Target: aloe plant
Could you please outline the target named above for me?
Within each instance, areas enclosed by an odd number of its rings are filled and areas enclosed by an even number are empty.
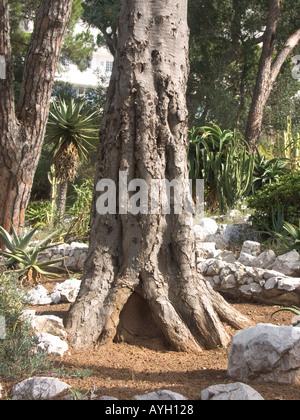
[[[299,308],[295,306],[290,306],[292,307],[286,307],[276,310],[272,315],[272,316],[279,312],[285,311],[293,313],[297,316],[299,317],[299,320],[291,324],[295,327],[300,327],[300,312],[300,308]]]
[[[26,233],[22,232],[18,235],[13,225],[11,226],[12,232],[11,236],[4,228],[0,226],[0,241],[6,248],[8,252],[2,252],[3,255],[4,253],[11,256],[8,261],[4,264],[9,267],[13,266],[19,261],[12,256],[17,253],[17,250],[24,250],[28,247],[30,242],[35,234],[38,228],[37,227],[27,232]]]
[[[4,228],[0,227],[0,239],[6,247],[6,250],[0,252],[8,260],[1,264],[9,268],[13,268],[15,272],[19,274],[19,278],[25,275],[27,277],[32,277],[33,281],[36,282],[39,275],[59,276],[43,269],[63,260],[64,258],[40,262],[39,258],[42,252],[58,244],[48,244],[57,232],[53,232],[44,239],[34,245],[30,246],[30,241],[36,232],[37,228],[31,230],[27,233],[18,235],[12,226],[12,237]]]

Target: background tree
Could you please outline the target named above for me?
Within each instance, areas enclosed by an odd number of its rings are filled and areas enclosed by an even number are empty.
[[[300,5],[299,1],[293,2],[292,6],[289,1],[284,2],[277,0],[269,0],[269,12],[263,39],[263,44],[256,83],[248,120],[246,132],[246,139],[253,148],[258,145],[260,135],[263,121],[264,110],[276,80],[283,65],[286,60],[300,41],[300,26],[299,21],[295,21],[295,18],[289,14],[290,19],[287,19],[287,3],[294,8],[296,3],[299,10]],[[283,39],[278,38],[278,30],[286,34]]]
[[[98,37],[98,45],[106,45],[110,51],[113,56],[115,56],[117,48],[118,31],[117,30],[117,18],[120,6],[120,0],[84,0],[82,5],[84,9],[83,20],[91,26],[95,28],[99,29],[102,35]]]
[[[217,0],[189,0],[188,20],[191,31],[190,42],[190,54],[191,70],[187,93],[190,116],[190,125],[201,126],[208,122],[214,122],[224,128],[236,128],[245,134],[258,72],[263,40],[269,9],[269,0],[229,0],[221,2]],[[264,108],[264,127],[284,130],[287,115],[297,112],[296,94],[300,87],[291,76],[290,64],[285,62],[273,86],[268,106]],[[85,0],[83,4],[84,10],[83,18],[87,24],[98,28],[102,34],[101,39],[115,56],[118,35],[117,26],[117,16],[120,0]],[[276,48],[283,45],[289,36],[297,27],[300,17],[300,7],[299,0],[285,0],[282,4],[279,24],[276,36]]]
[[[174,214],[174,205],[169,215],[163,214],[161,202],[159,208],[159,214],[127,214],[118,206],[116,215],[101,215],[95,210],[98,194],[95,190],[92,212],[90,247],[81,289],[76,303],[71,307],[66,323],[71,343],[74,347],[84,348],[115,337],[122,309],[133,293],[138,293],[144,300],[158,326],[172,347],[177,350],[198,350],[228,344],[230,338],[222,322],[227,322],[235,328],[245,327],[250,322],[235,310],[218,294],[214,291],[196,271],[192,214]],[[113,180],[119,188],[119,171],[127,172],[128,182],[134,179],[143,179],[149,186],[152,179],[184,182],[188,178],[187,155],[187,141],[188,115],[186,105],[186,88],[189,68],[188,51],[187,0],[180,0],[175,3],[162,0],[147,3],[143,0],[123,0],[119,20],[117,53],[100,132],[100,148],[96,182],[105,179]],[[121,188],[120,194],[130,195]]]
[[[38,162],[44,137],[50,104],[51,92],[62,43],[72,8],[72,0],[42,0],[36,16],[33,32],[25,61],[22,83],[19,97],[15,107],[14,80],[12,61],[12,54],[10,36],[9,9],[8,0],[0,0],[0,55],[5,56],[7,75],[6,80],[0,80],[0,205],[0,225],[9,230],[12,221],[16,228],[24,226],[25,210],[29,200],[33,179]]]

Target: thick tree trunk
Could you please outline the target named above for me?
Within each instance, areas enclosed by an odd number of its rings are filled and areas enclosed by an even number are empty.
[[[99,215],[96,210],[96,202],[99,195],[95,193],[92,211],[92,221],[89,253],[84,272],[84,280],[77,300],[70,310],[66,322],[71,344],[77,348],[86,348],[115,338],[122,310],[133,293],[138,293],[148,302],[154,321],[172,347],[178,351],[198,350],[228,344],[230,338],[222,322],[227,322],[235,328],[249,326],[249,321],[228,305],[196,271],[192,214],[163,214],[161,207],[159,214],[127,214],[119,207],[116,215]],[[105,179],[113,180],[118,187],[120,171],[126,172],[129,182],[134,179],[144,179],[149,186],[153,179],[188,180],[187,155],[187,133],[188,119],[185,96],[189,65],[188,52],[187,0],[165,1],[124,0],[119,17],[119,38],[118,49],[100,134],[100,151],[96,182]]]
[[[281,51],[279,51],[274,61],[273,59],[275,48],[277,27],[280,10],[280,0],[270,0],[269,13],[266,30],[264,36],[262,53],[260,61],[257,79],[249,114],[246,131],[246,139],[253,151],[258,145],[260,136],[262,129],[264,110],[280,71],[283,64],[300,40],[300,29],[289,37]]]
[[[17,229],[24,226],[25,210],[30,197],[32,183],[38,162],[44,137],[49,110],[52,87],[62,42],[71,11],[72,0],[43,0],[37,14],[34,30],[29,48],[24,70],[22,86],[16,110],[14,106],[13,81],[13,74],[11,62],[11,55],[8,0],[0,0],[0,55],[5,56],[6,66],[6,79],[0,81],[0,225],[9,230],[12,221]]]

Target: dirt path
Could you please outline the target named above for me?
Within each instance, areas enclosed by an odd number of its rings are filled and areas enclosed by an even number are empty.
[[[162,389],[168,389],[181,394],[192,400],[200,399],[201,391],[211,385],[230,382],[226,375],[228,356],[228,349],[221,348],[210,351],[204,351],[199,355],[170,351],[163,339],[144,340],[138,337],[134,345],[123,343],[115,343],[104,346],[97,350],[92,350],[84,352],[74,352],[70,355],[65,355],[59,364],[63,365],[68,369],[90,370],[90,376],[80,379],[76,377],[63,379],[75,389],[84,392],[96,386],[96,395],[108,395],[124,400],[130,400],[135,395]],[[266,306],[248,303],[244,304],[233,304],[239,311],[251,318],[257,323],[271,323],[279,325],[287,325],[291,323],[292,314],[282,312],[271,318],[272,314],[279,306]],[[286,385],[249,383],[267,400],[300,400],[300,388]],[[62,304],[35,308],[38,314],[51,314],[63,317],[67,314],[69,304]],[[57,280],[53,280],[43,285],[51,290]]]

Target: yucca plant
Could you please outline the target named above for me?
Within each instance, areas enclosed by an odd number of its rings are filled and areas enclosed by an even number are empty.
[[[52,150],[56,176],[59,184],[57,194],[57,211],[61,216],[65,211],[68,182],[74,182],[81,160],[87,159],[88,152],[88,148],[95,148],[92,142],[97,139],[99,130],[95,125],[95,121],[97,116],[97,112],[90,113],[84,109],[86,105],[83,101],[77,102],[73,99],[67,103],[63,100],[57,102],[53,102],[50,112],[47,128],[45,144],[52,146]]]
[[[297,321],[292,323],[292,325],[295,327],[300,327],[300,308],[299,308],[296,306],[292,306],[290,307],[285,307],[275,311],[272,315],[272,316],[279,312],[285,311],[288,312],[294,313],[299,319],[295,320]]]
[[[52,233],[42,240],[31,246],[30,247],[30,242],[37,229],[37,227],[26,234],[18,235],[12,227],[13,232],[12,237],[4,228],[0,227],[0,241],[6,246],[6,250],[0,252],[7,260],[2,265],[13,269],[18,274],[19,278],[23,277],[31,283],[37,283],[37,280],[40,275],[46,275],[58,277],[58,275],[54,273],[45,271],[45,268],[63,260],[64,258],[40,262],[39,259],[42,252],[57,245],[58,244],[49,244],[54,235],[57,235],[57,231]]]

